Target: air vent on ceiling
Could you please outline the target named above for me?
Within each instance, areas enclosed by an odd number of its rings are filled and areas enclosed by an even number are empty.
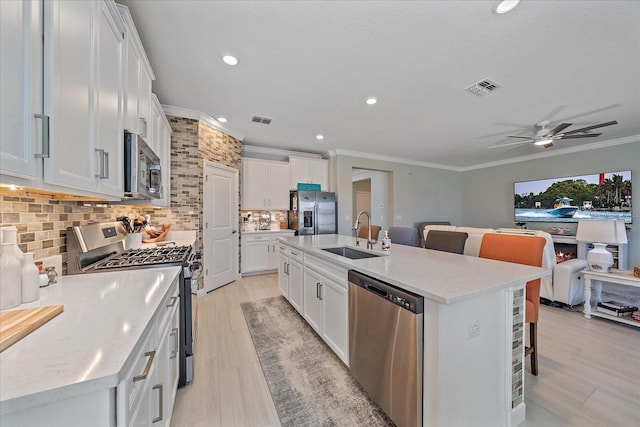
[[[265,124],[267,125],[271,123],[272,119],[270,118],[263,117],[257,116],[253,116],[252,118],[252,122],[260,123]]]
[[[485,95],[501,87],[498,83],[495,82],[488,79],[487,78],[470,86],[465,89],[479,96]]]

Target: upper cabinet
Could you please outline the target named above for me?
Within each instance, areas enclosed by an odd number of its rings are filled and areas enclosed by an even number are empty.
[[[124,25],[113,1],[88,1],[84,2],[53,0],[45,2],[2,1],[2,48],[1,52],[2,74],[2,174],[23,180],[16,183],[86,196],[117,199],[123,192],[123,42]],[[25,54],[18,59],[16,50],[23,50]]]
[[[247,158],[242,158],[242,210],[262,209],[269,210],[289,210],[289,195],[288,188],[290,172],[288,163]]]
[[[119,10],[126,27],[125,36],[125,79],[126,95],[125,112],[126,118],[124,127],[127,131],[141,135],[145,140],[149,138],[151,129],[152,99],[152,83],[155,77],[127,6],[118,5]]]
[[[151,110],[149,126],[150,137],[148,140],[152,149],[160,157],[161,175],[161,199],[151,199],[150,204],[156,206],[169,207],[171,194],[170,187],[171,159],[171,152],[170,148],[172,131],[169,123],[157,97],[154,93],[152,96]]]
[[[289,156],[290,172],[290,189],[297,189],[297,183],[308,183],[321,184],[321,191],[328,191],[328,161],[323,159],[318,159]]]
[[[0,94],[0,168],[2,172],[17,177],[28,179],[41,179],[43,161],[41,157],[44,150],[41,131],[43,124],[43,109],[42,34],[43,30],[42,3],[38,1],[5,0],[0,2]]]
[[[45,115],[50,117],[49,137],[51,154],[44,164],[44,179],[47,183],[119,197],[123,195],[123,67],[124,27],[114,3],[106,1],[48,1],[44,3],[45,31],[45,88],[44,105]]]
[[[2,95],[0,109],[0,172],[3,182],[88,197],[119,201],[124,194],[124,129],[142,135],[158,153],[165,164],[167,184],[169,177],[169,145],[171,131],[161,108],[153,106],[152,82],[155,78],[127,8],[116,4],[111,0],[91,0],[83,1],[55,0],[41,1],[1,0],[0,5],[1,26],[0,31],[0,78]]]

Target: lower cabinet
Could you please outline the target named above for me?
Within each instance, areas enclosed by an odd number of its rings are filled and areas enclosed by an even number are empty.
[[[253,232],[243,233],[241,237],[241,274],[260,274],[277,270],[279,262],[278,249],[278,236],[294,236],[294,231],[267,231],[263,232]]]
[[[279,257],[278,280],[281,291],[291,304],[345,364],[349,365],[348,342],[349,333],[348,328],[348,298],[347,269],[335,265],[309,253],[304,253],[303,259],[301,251],[280,242],[279,247]]]
[[[347,270],[334,266],[308,254],[305,254],[304,279],[304,309],[303,316],[311,326],[316,331],[343,362],[348,365],[348,299]]]
[[[180,298],[178,288],[176,283],[160,307],[160,313],[138,350],[126,377],[117,387],[117,424],[125,426],[169,426],[178,383],[179,315]]]
[[[303,310],[303,258],[302,251],[295,249],[283,244],[278,244],[279,254],[278,279],[281,292],[298,312],[302,314]]]

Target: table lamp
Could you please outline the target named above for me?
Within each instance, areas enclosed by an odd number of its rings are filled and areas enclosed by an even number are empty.
[[[587,253],[587,261],[589,268],[593,271],[608,272],[613,264],[613,255],[606,248],[607,244],[627,244],[627,239],[624,221],[600,220],[580,220],[577,227],[576,238],[577,241],[588,242],[593,244],[594,248]]]

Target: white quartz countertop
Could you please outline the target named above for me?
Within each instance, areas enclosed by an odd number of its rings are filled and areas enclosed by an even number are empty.
[[[340,266],[355,270],[440,303],[451,304],[480,295],[516,285],[522,285],[531,280],[550,275],[551,271],[547,269],[444,252],[395,244],[391,243],[391,253],[378,257],[354,260],[322,250],[324,248],[343,246],[355,247],[355,237],[339,235],[316,235],[312,236],[279,237],[279,240],[303,251],[315,255]],[[381,243],[376,243],[372,252],[382,254]],[[366,251],[366,239],[360,239],[360,245],[357,249]]]
[[[52,305],[64,305],[64,311],[7,349],[0,353],[0,415],[101,389],[115,387],[124,376],[123,368],[138,341],[148,327],[163,298],[180,272],[180,267],[171,267],[63,276],[58,284],[40,290],[40,300],[7,310],[12,310]]]

